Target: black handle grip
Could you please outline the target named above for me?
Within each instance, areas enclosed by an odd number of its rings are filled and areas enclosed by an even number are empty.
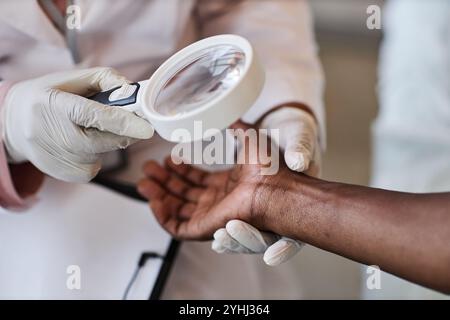
[[[113,106],[125,106],[136,103],[137,97],[138,92],[140,88],[140,84],[138,83],[131,83],[130,86],[135,86],[134,90],[132,94],[123,98],[116,100],[110,100],[110,97],[113,92],[123,87],[119,86],[109,90],[100,92],[88,97],[88,99],[96,101],[106,105]]]

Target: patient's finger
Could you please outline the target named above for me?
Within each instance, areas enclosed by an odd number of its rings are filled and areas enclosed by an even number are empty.
[[[178,219],[172,216],[165,208],[163,201],[159,199],[150,202],[150,207],[156,219],[161,226],[167,231],[173,235],[175,235],[174,223],[177,223]]]
[[[166,165],[167,167],[189,183],[192,183],[198,186],[211,186],[220,187],[224,185],[228,177],[228,171],[214,172],[209,172],[196,168],[192,165],[184,164],[183,163],[178,165],[173,162],[170,158],[166,158]]]
[[[199,201],[200,197],[204,194],[205,190],[206,189],[198,188],[197,188],[193,187],[195,188],[191,188],[186,192],[185,197],[185,199],[191,202],[196,203]]]
[[[150,206],[156,218],[161,225],[166,225],[169,221],[174,220],[178,220],[182,221],[186,218],[180,216],[181,208],[185,207],[185,202],[174,196],[166,192],[162,198],[150,199]]]
[[[165,214],[175,216],[179,216],[180,210],[186,202],[183,200],[173,195],[168,192],[155,181],[148,179],[143,179],[138,185],[138,191],[145,197],[150,200],[150,204],[157,201],[159,207]],[[159,203],[162,203],[161,207]]]
[[[206,171],[196,168],[191,165],[185,164],[183,163],[179,164],[175,164],[170,157],[166,159],[165,163],[168,168],[173,171],[181,177],[189,182],[194,184],[198,186],[204,186],[203,179],[209,174]]]
[[[185,201],[169,193],[167,193],[164,198],[163,201],[163,209],[174,217],[179,218],[180,216],[181,209],[186,203]],[[185,219],[184,216],[183,219]]]
[[[167,213],[165,206],[162,201],[158,200],[157,201],[151,202],[150,206],[159,224],[169,233],[173,236],[180,239],[198,239],[198,234],[190,227],[189,220],[180,219]]]
[[[167,191],[164,190],[159,184],[154,181],[150,179],[144,178],[138,183],[137,188],[138,192],[144,197],[147,199],[162,199],[164,195]]]
[[[188,201],[197,202],[200,196],[204,191],[204,189],[194,186],[188,183],[176,175],[172,174],[166,183],[166,188],[172,193]]]
[[[157,162],[153,160],[151,160],[145,163],[143,170],[146,176],[151,177],[155,179],[162,184],[163,184],[169,179],[170,175],[170,173],[162,166]]]
[[[195,211],[197,206],[195,204],[191,203],[186,203],[179,209],[178,216],[179,218],[184,219],[182,220],[189,219],[192,215],[194,211]]]
[[[153,213],[158,222],[162,227],[166,224],[168,220],[172,218],[168,213],[163,210],[163,203],[161,199],[155,199],[149,203],[151,210]]]

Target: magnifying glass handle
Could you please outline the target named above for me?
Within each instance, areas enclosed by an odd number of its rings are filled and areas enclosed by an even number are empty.
[[[137,113],[138,115],[142,115],[141,108],[141,101],[140,94],[147,81],[143,81],[139,82],[136,82],[113,88],[109,90],[100,92],[93,95],[87,98],[106,105],[113,106],[121,107],[131,112]]]
[[[115,106],[124,106],[135,103],[137,98],[137,94],[140,88],[140,83],[132,83],[126,86],[119,86],[106,91],[99,92],[89,97],[89,99],[99,102],[106,105]],[[117,92],[121,89],[121,92]]]

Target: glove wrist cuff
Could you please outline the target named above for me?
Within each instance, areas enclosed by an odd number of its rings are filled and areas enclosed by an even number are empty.
[[[260,123],[260,127],[267,128],[279,128],[286,119],[291,120],[299,119],[304,122],[307,122],[312,129],[313,127],[316,137],[318,133],[318,126],[316,121],[314,117],[311,113],[299,108],[287,105],[268,114],[264,117]]]
[[[275,107],[270,110],[262,115],[257,121],[256,124],[258,126],[268,117],[279,113],[279,111],[289,109],[294,109],[300,111],[300,112],[309,114],[313,119],[316,124],[318,123],[314,113],[312,111],[309,107],[301,103],[295,102],[289,102],[291,103],[286,103]]]
[[[9,129],[8,122],[8,98],[10,94],[15,83],[9,82],[2,82],[0,85],[0,132],[4,147],[8,163],[21,163],[27,160],[18,152],[15,149],[12,142],[10,141],[8,133]],[[12,124],[13,126],[16,124]]]

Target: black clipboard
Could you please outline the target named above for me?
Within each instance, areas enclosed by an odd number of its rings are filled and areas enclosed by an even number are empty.
[[[172,239],[168,249],[163,258],[163,262],[156,280],[151,293],[148,300],[159,300],[163,292],[167,281],[176,258],[180,244],[180,242],[174,239]],[[101,175],[96,177],[92,182],[107,188],[111,190],[131,198],[138,200],[147,202],[136,190],[135,186],[120,182],[115,181],[104,177]]]

